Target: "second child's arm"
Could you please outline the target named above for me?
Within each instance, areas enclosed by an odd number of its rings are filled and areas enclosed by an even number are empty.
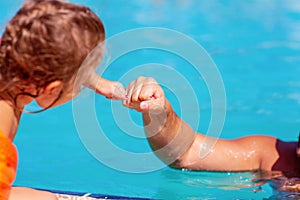
[[[290,166],[294,166],[297,161],[295,148],[293,143],[287,143],[280,141],[273,137],[265,136],[250,136],[232,140],[227,140],[211,138],[196,132],[186,123],[177,116],[171,105],[165,97],[162,89],[153,78],[139,77],[128,86],[126,90],[129,99],[123,101],[124,105],[137,111],[142,112],[145,130],[149,142],[153,150],[160,159],[170,166],[177,168],[185,168],[195,170],[224,171],[248,171],[261,169],[266,170],[285,170],[289,171],[293,170]],[[279,145],[281,150],[285,152],[287,156],[282,156],[278,149]],[[213,146],[207,145],[209,142],[214,142]]]

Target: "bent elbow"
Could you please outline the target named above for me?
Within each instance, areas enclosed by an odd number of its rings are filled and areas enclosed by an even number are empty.
[[[174,161],[174,162],[169,165],[171,168],[180,169],[194,170],[195,169],[193,165],[194,162],[192,160],[194,159],[191,159],[188,155],[184,155],[182,156]],[[189,152],[185,153],[188,154],[188,153]]]

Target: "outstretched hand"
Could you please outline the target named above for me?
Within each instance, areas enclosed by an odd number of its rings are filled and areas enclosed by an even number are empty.
[[[138,77],[137,79],[130,83],[128,87],[126,89],[126,95],[127,93],[126,99],[123,100],[123,105],[129,108],[134,109],[139,112],[155,111],[159,112],[165,109],[166,101],[163,90],[162,89],[159,85],[153,78],[149,77]]]
[[[157,82],[153,78],[149,77],[139,77],[135,80],[131,82],[125,91],[123,86],[120,82],[105,80],[107,79],[102,78],[96,74],[94,74],[90,77],[88,87],[92,88],[97,93],[104,96],[109,99],[114,100],[123,100],[123,105],[129,108],[134,109],[139,112],[148,112],[146,111],[158,112],[158,113],[164,110],[166,105],[166,100],[162,89]]]
[[[95,73],[90,76],[88,87],[92,89],[97,93],[104,96],[108,99],[115,100],[122,100],[126,99],[126,94],[125,90],[123,86],[120,82],[114,81],[110,81],[101,77]]]

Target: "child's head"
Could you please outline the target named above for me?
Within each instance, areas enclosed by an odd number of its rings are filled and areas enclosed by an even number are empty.
[[[39,91],[43,90],[46,86],[53,82],[58,81],[63,84],[62,88],[65,89],[69,87],[70,82],[76,74],[83,61],[89,53],[93,49],[104,40],[105,36],[104,28],[100,19],[89,8],[57,0],[36,0],[25,3],[8,24],[3,34],[0,49],[0,86],[2,91],[8,91],[12,89],[38,96]],[[33,87],[36,94],[30,93]]]

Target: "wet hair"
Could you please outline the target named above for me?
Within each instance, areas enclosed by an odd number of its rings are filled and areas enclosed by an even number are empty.
[[[105,33],[103,24],[97,15],[95,14],[87,7],[58,0],[33,0],[25,3],[7,25],[2,37],[0,48],[0,91],[8,90],[12,87],[17,87],[22,91],[29,85],[34,85],[37,90],[41,89],[51,82],[57,80],[67,83],[71,80],[79,69],[83,61],[89,53],[95,47],[105,39]]]

